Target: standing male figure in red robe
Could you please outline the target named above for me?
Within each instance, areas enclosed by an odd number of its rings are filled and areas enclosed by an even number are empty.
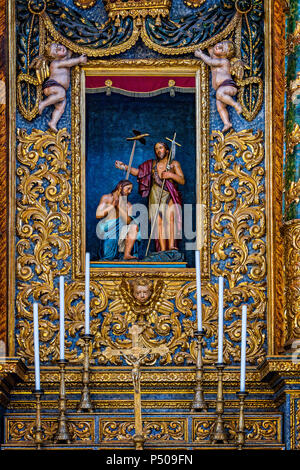
[[[178,189],[178,184],[185,185],[185,178],[179,162],[174,160],[168,165],[169,155],[170,151],[168,145],[164,142],[159,142],[154,145],[155,158],[146,161],[137,168],[131,168],[129,173],[138,178],[139,194],[143,197],[148,197],[149,213],[149,218],[152,224],[155,223],[155,230],[153,231],[155,240],[156,251],[164,251],[178,249],[177,242],[181,237],[182,223],[182,196]],[[116,168],[123,170],[127,170],[128,166],[120,161],[115,161]],[[163,180],[165,180],[164,186],[162,191]]]

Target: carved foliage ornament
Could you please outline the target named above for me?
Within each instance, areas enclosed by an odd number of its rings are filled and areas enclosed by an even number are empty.
[[[247,442],[280,442],[281,436],[280,422],[278,418],[262,418],[256,417],[252,419],[247,417],[245,420],[245,437]],[[194,440],[199,441],[204,441],[208,440],[215,422],[214,419],[210,419],[206,418],[202,419],[194,419]],[[238,423],[236,419],[227,418],[225,421],[225,429],[228,431],[229,439],[233,441],[236,440],[237,435]]]
[[[148,440],[153,441],[161,440],[166,441],[171,441],[173,440],[187,442],[187,419],[167,418],[146,418],[143,423],[145,432]],[[278,418],[266,417],[253,417],[245,420],[246,440],[253,443],[264,442],[280,442],[280,423]],[[127,441],[132,440],[132,436],[134,432],[134,423],[133,419],[127,418],[120,420],[113,418],[102,418],[100,422],[99,438],[101,442],[106,441]],[[10,418],[8,421],[6,441],[22,443],[22,441],[29,441],[33,442],[35,433],[34,429],[35,421],[29,418],[21,420],[16,418]],[[95,442],[95,420],[91,418],[78,420],[80,419],[69,418],[69,429],[73,441],[80,441]],[[193,422],[193,442],[207,441],[212,427],[214,423],[213,419],[204,418],[202,419],[196,418]],[[43,419],[42,428],[42,437],[44,441],[51,441],[55,435],[57,428],[57,420],[51,418]],[[225,426],[228,431],[230,436],[230,440],[236,439],[238,424],[236,418],[227,418],[225,421]],[[299,425],[299,418],[297,415],[297,430]]]
[[[289,287],[286,294],[286,317],[287,321],[286,336],[286,345],[291,346],[294,340],[300,338],[300,307],[299,309],[300,301],[300,224],[299,220],[292,220],[285,223],[284,227],[285,239],[285,250],[286,282]]]
[[[168,16],[172,2],[171,0],[117,0],[113,1],[109,0],[103,0],[103,2],[107,11],[109,18],[111,18],[115,21],[115,25],[120,26],[120,17],[123,18],[130,17],[137,18],[137,25],[142,25],[141,18],[145,18],[146,16],[150,16],[156,19],[156,24],[159,25],[161,24],[160,19],[161,16]]]
[[[79,7],[83,9],[87,9],[93,7],[96,3],[97,0],[73,0],[74,4]]]
[[[21,419],[23,420],[9,419],[7,433],[7,442],[15,441],[20,443],[24,441],[30,442],[34,442],[35,436],[35,422],[29,418]],[[94,428],[95,424],[93,419],[68,419],[68,428],[70,435],[72,441],[83,441],[94,442],[95,438],[95,430]],[[58,425],[57,419],[53,418],[46,419],[43,419],[42,426],[42,441],[52,441],[57,433]]]

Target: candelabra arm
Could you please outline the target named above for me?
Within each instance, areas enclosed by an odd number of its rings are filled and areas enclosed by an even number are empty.
[[[217,416],[213,431],[210,437],[212,443],[228,443],[228,434],[224,427],[223,412],[224,414],[224,405],[223,382],[223,371],[226,365],[222,363],[216,363],[215,365],[217,369],[218,375],[217,401],[216,402],[216,414]]]
[[[204,341],[203,339],[206,331],[202,330],[196,332],[195,335],[197,342],[196,348],[197,348],[196,364],[196,368],[195,377],[196,383],[194,391],[194,398],[191,407],[191,412],[200,411],[207,411],[207,405],[205,401],[203,383],[204,383],[203,370],[203,359],[202,350],[204,345]]]
[[[90,383],[89,362],[89,346],[94,336],[86,333],[84,336],[83,334],[84,346],[84,356],[83,365],[82,380],[83,386],[80,403],[79,402],[78,411],[81,412],[92,412],[93,410],[92,403],[91,403],[89,387]]]
[[[43,442],[42,436],[42,432],[41,411],[41,398],[43,394],[43,390],[39,389],[40,390],[37,390],[36,389],[31,392],[35,395],[36,401],[36,417],[35,430],[34,428],[35,434],[35,443],[37,450],[40,450]]]
[[[61,358],[58,362],[60,369],[60,386],[59,407],[59,411],[58,430],[54,439],[55,443],[66,443],[64,442],[70,443],[71,439],[68,430],[68,426],[66,414],[66,404],[65,381],[65,372],[67,361]]]

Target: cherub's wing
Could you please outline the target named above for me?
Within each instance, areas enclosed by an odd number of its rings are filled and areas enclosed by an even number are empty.
[[[119,282],[114,280],[105,280],[102,284],[102,286],[106,293],[109,299],[115,299],[119,297]]]
[[[30,68],[35,68],[36,72],[37,79],[39,84],[42,84],[50,75],[50,73],[48,61],[44,56],[38,56],[38,57],[34,59],[30,65]]]
[[[123,279],[120,284],[121,285],[116,286],[115,284],[114,289],[114,300],[110,304],[109,309],[111,313],[113,313],[117,314],[126,312],[130,306],[130,296],[128,292],[129,290],[129,285],[127,281]]]
[[[130,294],[130,287],[129,282],[123,279],[120,284],[120,285],[115,287],[115,299],[110,303],[109,310],[111,313],[116,315],[121,314],[125,314],[127,322],[132,321],[135,317],[135,315],[131,308],[132,304],[132,298]]]
[[[153,300],[153,310],[154,310],[162,314],[166,314],[167,315],[171,314],[174,309],[174,305],[170,301],[171,298],[175,298],[178,291],[182,283],[181,281],[169,281],[166,283],[162,280],[157,280],[154,291],[155,293]]]

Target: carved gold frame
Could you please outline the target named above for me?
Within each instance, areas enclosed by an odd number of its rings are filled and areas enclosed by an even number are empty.
[[[84,154],[85,150],[85,76],[90,75],[128,75],[139,75],[194,76],[196,80],[196,166],[197,170],[196,183],[197,211],[197,245],[201,252],[202,277],[207,280],[210,276],[210,228],[209,205],[209,103],[208,72],[207,67],[196,60],[179,60],[173,59],[163,60],[113,60],[107,61],[103,60],[86,64],[83,68],[75,67],[72,76],[72,187],[72,270],[74,279],[82,279],[84,274],[85,250],[85,162]],[[100,267],[92,268],[92,279],[105,279],[119,277],[122,270],[122,276],[129,277],[140,276],[142,270],[144,275],[168,277],[169,272],[176,273],[176,277],[191,279],[195,277],[195,268],[189,268],[182,270],[181,268],[161,269],[155,273],[155,267],[150,268],[139,267],[131,270],[117,266],[108,270]],[[204,230],[199,229],[203,224]]]

